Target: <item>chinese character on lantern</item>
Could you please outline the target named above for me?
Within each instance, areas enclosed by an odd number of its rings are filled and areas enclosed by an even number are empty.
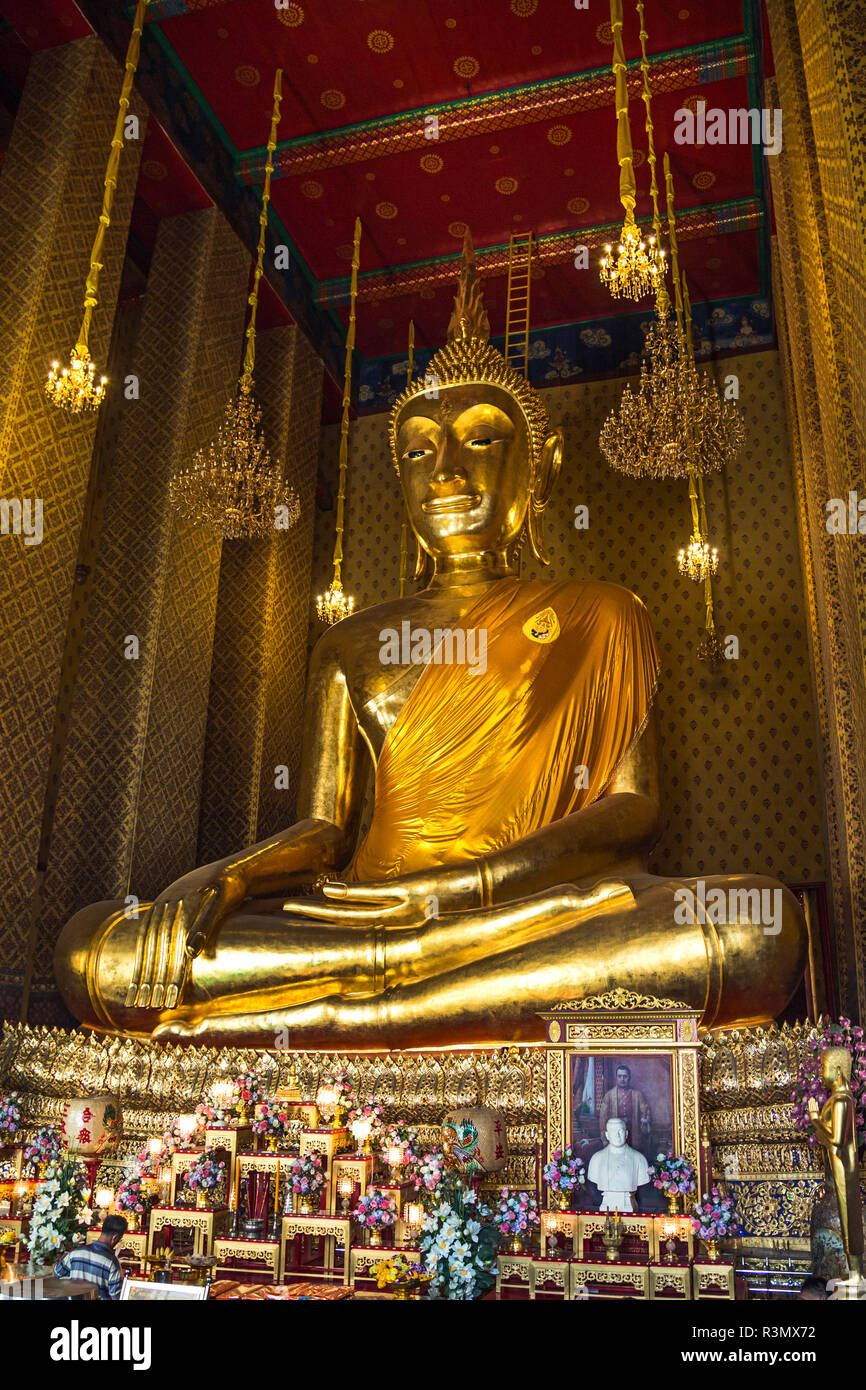
[[[91,1139],[90,1130],[83,1126],[78,1135],[78,1141],[82,1143],[90,1143]]]
[[[88,1107],[86,1107],[83,1112],[83,1120],[89,1123],[93,1117],[92,1113]]]

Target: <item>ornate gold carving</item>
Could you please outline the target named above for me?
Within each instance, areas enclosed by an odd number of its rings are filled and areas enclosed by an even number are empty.
[[[694,1007],[682,1002],[638,994],[633,991],[618,986],[600,995],[593,995],[577,1000],[560,1003],[552,1007],[550,1013],[621,1010],[672,1011],[683,1013],[700,1013]]]

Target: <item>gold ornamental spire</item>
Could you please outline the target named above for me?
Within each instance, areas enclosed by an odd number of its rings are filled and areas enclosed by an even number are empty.
[[[348,464],[348,443],[351,397],[352,358],[355,343],[357,286],[360,252],[361,226],[360,217],[355,221],[350,293],[350,315],[346,343],[339,460],[339,480],[332,582],[328,592],[317,597],[316,603],[318,618],[329,624],[333,624],[350,615],[354,609],[354,597],[344,594],[341,573],[343,557],[343,542],[346,484]]]
[[[274,81],[273,104],[259,224],[259,235],[252,289],[248,299],[250,313],[245,335],[246,343],[244,364],[235,395],[228,403],[216,437],[197,452],[189,466],[178,470],[169,483],[170,503],[178,515],[226,539],[265,537],[290,528],[297,520],[301,510],[297,494],[283,481],[280,469],[272,463],[260,425],[262,413],[254,398],[255,331],[259,289],[262,274],[273,159],[280,116],[282,70],[277,70]]]
[[[89,352],[89,333],[93,311],[98,303],[98,287],[105,236],[109,226],[124,138],[124,127],[137,66],[145,13],[149,0],[138,0],[124,66],[124,74],[104,182],[103,198],[98,225],[91,251],[90,264],[85,289],[83,317],[75,346],[71,349],[69,366],[61,368],[58,360],[52,361],[45,385],[46,392],[54,405],[75,414],[98,409],[104,399],[107,377],[95,378],[95,366]]]

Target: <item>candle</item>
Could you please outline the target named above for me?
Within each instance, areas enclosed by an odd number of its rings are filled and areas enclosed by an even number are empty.
[[[276,1177],[274,1203],[274,1213],[276,1217],[278,1210],[280,1175],[280,1160],[278,1156],[276,1163]]]
[[[395,1145],[389,1147],[387,1151],[387,1161],[390,1167],[395,1167],[402,1165],[403,1161],[403,1152],[402,1147]]]

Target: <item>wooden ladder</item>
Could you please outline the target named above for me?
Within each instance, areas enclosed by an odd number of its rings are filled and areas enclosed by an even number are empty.
[[[509,241],[506,322],[505,339],[505,361],[515,370],[528,378],[531,263],[533,235],[531,231],[522,235],[511,234]]]

